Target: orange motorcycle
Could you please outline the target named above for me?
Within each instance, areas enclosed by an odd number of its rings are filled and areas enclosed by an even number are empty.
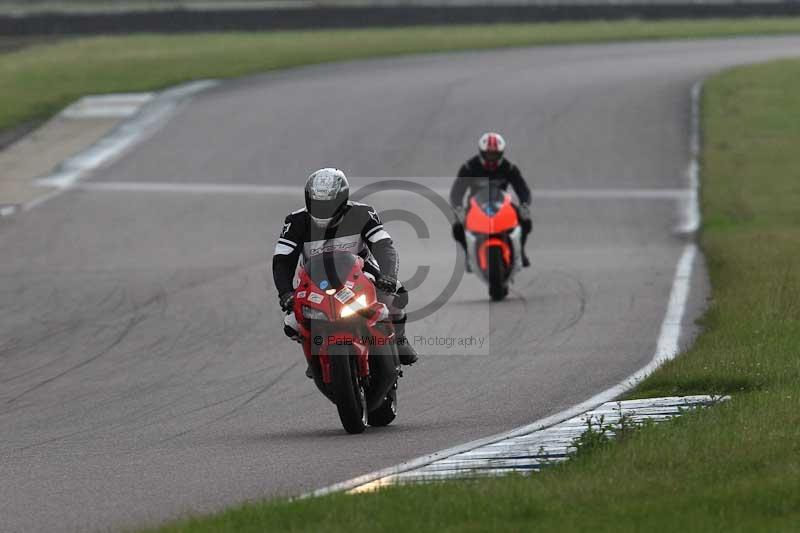
[[[508,192],[491,185],[481,189],[470,198],[469,206],[466,212],[464,224],[468,267],[473,272],[477,272],[488,285],[491,299],[495,301],[502,300],[507,294],[515,273],[522,268],[521,241],[522,230],[517,211]]]

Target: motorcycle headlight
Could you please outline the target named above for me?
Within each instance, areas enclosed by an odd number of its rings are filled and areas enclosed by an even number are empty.
[[[366,308],[367,307],[366,300],[366,295],[362,294],[353,301],[348,304],[343,306],[340,313],[340,317],[345,318],[351,316]]]
[[[305,318],[313,320],[328,320],[327,315],[323,311],[304,305],[302,307],[302,313]]]

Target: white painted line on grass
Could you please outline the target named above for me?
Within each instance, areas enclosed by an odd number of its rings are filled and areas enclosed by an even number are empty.
[[[552,426],[586,412],[606,402],[613,400],[634,387],[665,362],[678,356],[681,327],[685,314],[690,289],[692,272],[698,249],[693,241],[684,246],[676,267],[666,312],[662,323],[654,355],[648,364],[617,384],[572,407],[524,426],[502,433],[476,440],[427,455],[387,468],[370,473],[303,494],[299,498],[315,497],[342,491],[351,491],[369,484],[381,486],[383,480],[422,468],[437,461],[510,439],[521,437]],[[696,83],[691,92],[691,98],[690,169],[697,168],[700,149],[699,120],[699,97],[702,85]],[[699,208],[690,205],[688,209],[698,209],[691,214],[696,216],[696,223],[699,228],[700,218]],[[700,176],[695,172],[694,176],[697,180]]]
[[[661,422],[680,415],[688,410],[712,405],[730,398],[705,395],[656,398],[640,400],[615,401],[607,402],[592,410],[545,429],[498,443],[491,444],[436,461],[421,468],[380,479],[352,489],[350,493],[367,492],[392,484],[437,480],[482,477],[490,475],[501,475],[513,472],[526,472],[537,471],[546,466],[567,460],[574,449],[574,440],[584,432],[590,423],[595,431],[603,432],[611,439],[614,435],[613,430],[609,431],[607,427],[620,428],[623,418],[630,424],[641,424],[646,421]]]

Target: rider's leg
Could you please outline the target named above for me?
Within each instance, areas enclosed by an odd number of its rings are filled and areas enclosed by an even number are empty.
[[[406,313],[402,310],[402,316],[394,321],[395,331],[397,338],[397,343],[398,353],[401,364],[406,365],[411,365],[418,361],[418,354],[407,338],[405,331],[407,317]]]
[[[528,268],[530,265],[530,261],[527,255],[526,246],[527,241],[532,229],[532,222],[530,218],[524,218],[520,220],[522,231],[522,239],[521,237],[523,266]]]
[[[455,241],[458,242],[465,251],[466,253],[466,243],[465,238],[464,227],[462,223],[457,221],[452,224],[452,234]]]
[[[402,365],[410,365],[418,361],[418,355],[406,336],[405,329],[407,318],[404,308],[408,302],[408,292],[404,287],[400,287],[398,294],[389,294],[381,291],[377,291],[377,299],[386,305],[389,312],[389,316],[395,328],[396,342],[399,358]]]
[[[515,205],[522,233],[521,238],[521,245],[522,249],[521,251],[523,267],[530,267],[530,261],[527,255],[526,248],[528,237],[532,229],[532,221],[530,217],[528,209],[525,209],[521,212],[519,208]]]
[[[284,331],[285,335],[296,342],[301,343],[302,339],[299,333],[299,326],[294,313],[288,313],[284,319]],[[311,367],[307,366],[305,373],[306,377],[313,378]]]
[[[457,220],[452,224],[452,234],[455,241],[460,244],[460,245],[464,251],[466,257],[467,252],[466,247],[466,240],[464,227],[462,223]],[[465,261],[465,267],[467,272],[471,271],[469,264],[469,261]]]
[[[286,336],[293,340],[297,342],[301,342],[301,338],[299,332],[299,325],[295,316],[294,313],[286,313],[284,320],[284,332]]]

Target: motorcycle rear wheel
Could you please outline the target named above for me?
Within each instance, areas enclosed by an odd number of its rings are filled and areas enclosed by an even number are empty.
[[[489,290],[490,296],[493,301],[499,301],[504,299],[508,292],[505,281],[505,265],[502,254],[502,250],[498,246],[493,246],[488,249],[487,255]]]
[[[332,390],[340,420],[347,433],[356,434],[364,432],[367,425],[367,417],[366,394],[364,388],[359,384],[357,363],[355,357],[347,346],[331,346],[329,352],[332,374]]]

